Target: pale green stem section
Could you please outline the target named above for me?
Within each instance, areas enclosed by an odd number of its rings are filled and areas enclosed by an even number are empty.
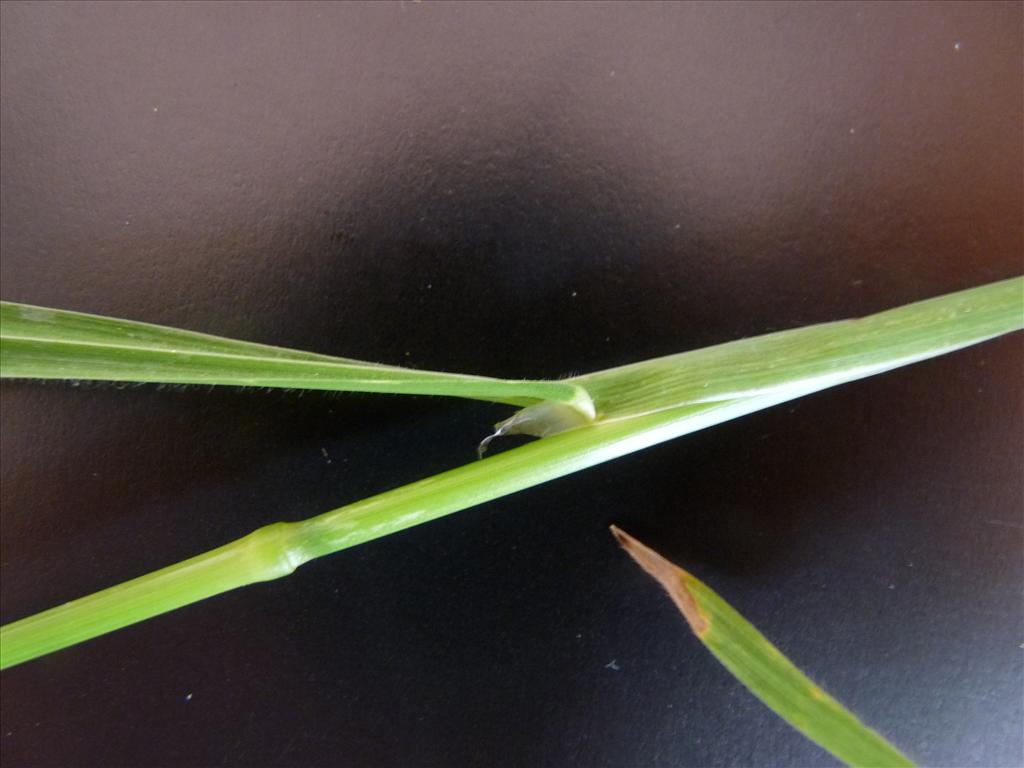
[[[288,575],[300,563],[291,561],[292,553],[301,550],[291,538],[298,532],[293,524],[280,523],[267,526],[229,544],[146,575],[0,628],[0,669],[37,657],[113,630],[235,588]]]
[[[762,363],[771,366],[778,386],[754,386],[735,398],[724,397],[731,384],[706,400],[693,396],[694,388],[730,374],[729,354],[718,360],[718,374],[706,369],[694,380],[689,362],[700,364],[701,355],[733,348],[740,363],[749,358],[755,339],[651,362],[651,373],[640,363],[630,369],[644,395],[630,394],[622,368],[577,379],[593,389],[600,411],[598,420],[504,453],[364,500],[303,522],[272,525],[238,541],[182,563],[0,628],[0,667],[10,666],[242,585],[281,577],[306,561],[595,465],[642,448],[829,387],[1019,329],[1024,321],[1024,281],[1020,278],[945,297],[947,309],[936,311],[936,300],[916,304],[924,327],[916,336],[908,313],[874,324],[871,318],[844,326],[851,337],[865,327],[879,353],[855,344],[831,348],[835,365],[804,349],[821,343],[821,326],[785,333],[787,352],[769,346]],[[676,386],[665,371],[670,359],[684,385]],[[798,375],[789,375],[783,354],[793,354]],[[60,378],[82,378],[69,369]],[[806,344],[798,343],[800,333],[806,334]]]

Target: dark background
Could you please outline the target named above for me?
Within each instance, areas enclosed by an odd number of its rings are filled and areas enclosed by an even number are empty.
[[[614,5],[445,4],[411,1],[365,5],[2,4],[2,298],[113,315],[358,358],[501,376],[560,376],[785,328],[855,316],[1022,272],[1022,7],[1018,3]],[[832,759],[773,716],[710,659],[655,587],[616,547],[606,525],[618,523],[702,576],[830,691],[924,764],[989,766],[1022,764],[1022,338],[1018,335],[763,412],[304,566],[286,580],[236,591],[2,673],[2,754],[4,766],[99,765],[607,766],[832,765]],[[2,387],[2,621],[10,621],[219,545],[272,521],[300,519],[474,459],[475,444],[509,408],[429,398],[5,382]]]

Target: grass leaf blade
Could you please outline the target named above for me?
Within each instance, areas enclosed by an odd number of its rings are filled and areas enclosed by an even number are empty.
[[[875,731],[865,725],[839,703],[810,680],[754,627],[703,582],[615,526],[611,526],[612,533],[630,556],[665,589],[687,621],[696,636],[727,669],[770,709],[807,737],[849,765],[879,768],[883,766],[914,766],[913,762]]]
[[[281,348],[137,322],[0,301],[0,378],[62,379],[295,388],[303,389],[453,396],[524,406],[544,401],[565,402],[590,417],[594,412],[588,396],[578,385],[556,381],[524,381],[411,369]]]

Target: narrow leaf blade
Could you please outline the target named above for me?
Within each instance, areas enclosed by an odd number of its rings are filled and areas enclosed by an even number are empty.
[[[666,590],[698,638],[727,669],[770,709],[807,737],[846,763],[855,766],[914,766],[913,762],[875,731],[865,725],[806,676],[753,626],[703,582],[615,526],[611,526],[612,533],[630,556]]]
[[[303,389],[454,396],[525,406],[548,400],[565,403],[592,417],[594,411],[581,387],[567,382],[512,380],[403,368],[270,346],[144,323],[0,301],[0,378],[62,379],[295,388]]]

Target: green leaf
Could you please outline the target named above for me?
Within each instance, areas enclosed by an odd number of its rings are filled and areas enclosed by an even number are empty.
[[[697,637],[727,669],[770,709],[807,737],[849,765],[871,767],[915,765],[910,760],[879,734],[865,725],[806,676],[753,626],[704,583],[615,526],[611,526],[612,533],[630,556],[663,587],[684,616]]]
[[[0,378],[92,380],[295,388],[302,389],[455,396],[524,406],[545,401],[563,402],[592,418],[593,406],[581,388],[568,382],[507,380],[405,368],[262,345],[148,324],[0,301]]]

